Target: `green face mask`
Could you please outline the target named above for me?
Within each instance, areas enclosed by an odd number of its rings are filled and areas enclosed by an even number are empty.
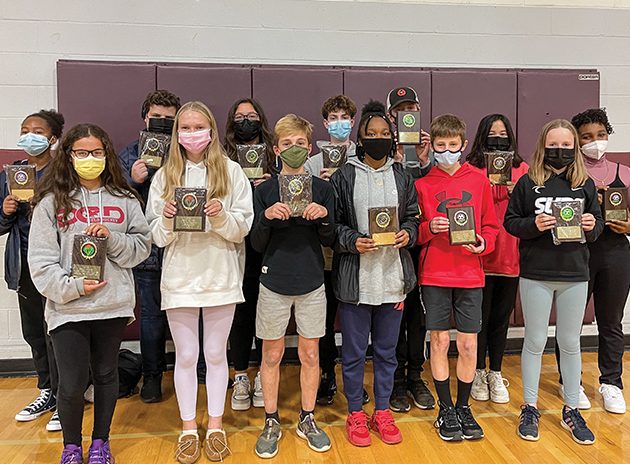
[[[294,169],[300,168],[306,161],[308,157],[308,149],[304,147],[293,145],[280,153],[280,157],[283,163],[290,167]]]

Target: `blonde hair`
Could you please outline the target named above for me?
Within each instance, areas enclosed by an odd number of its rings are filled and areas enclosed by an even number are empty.
[[[529,168],[528,175],[537,186],[543,186],[553,173],[550,167],[545,164],[544,159],[546,140],[548,134],[552,129],[563,128],[569,130],[573,136],[575,156],[575,161],[568,166],[566,177],[570,183],[572,188],[582,187],[588,179],[588,175],[580,149],[578,135],[575,128],[569,121],[562,119],[557,119],[548,123],[542,128]]]
[[[432,141],[436,138],[440,137],[441,138],[460,137],[462,144],[466,139],[466,124],[461,118],[452,114],[444,114],[433,119],[430,128],[430,136]]]
[[[165,187],[162,198],[166,200],[173,199],[175,188],[184,185],[186,158],[185,149],[177,142],[179,123],[182,114],[188,111],[198,112],[208,119],[210,126],[211,141],[204,151],[203,156],[203,161],[207,171],[208,198],[223,198],[230,192],[230,180],[227,157],[219,139],[216,121],[212,113],[206,105],[198,101],[193,101],[185,104],[179,109],[175,117],[173,129],[173,137],[169,152],[169,156],[164,165]]]
[[[277,146],[282,137],[295,135],[303,132],[306,136],[308,143],[311,144],[313,127],[311,123],[305,119],[294,114],[288,114],[277,121],[274,130],[274,144]]]

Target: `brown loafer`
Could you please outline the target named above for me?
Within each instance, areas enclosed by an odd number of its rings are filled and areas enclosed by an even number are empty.
[[[227,444],[227,438],[224,430],[216,430],[207,434],[206,438],[203,445],[205,453],[208,459],[213,462],[217,462],[221,461],[231,453],[231,452]]]
[[[178,462],[182,464],[193,464],[201,457],[201,444],[198,436],[194,434],[187,434],[179,436],[178,445],[175,453],[175,457]]]

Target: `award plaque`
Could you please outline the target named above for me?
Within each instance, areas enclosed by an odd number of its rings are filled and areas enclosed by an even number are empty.
[[[514,152],[493,151],[485,153],[488,178],[496,185],[505,185],[512,180],[512,169]]]
[[[107,238],[92,236],[81,234],[76,234],[74,238],[72,254],[72,269],[71,273],[73,277],[99,281],[103,280],[104,269],[107,252]]]
[[[375,207],[368,209],[369,219],[369,230],[372,240],[374,240],[376,246],[390,246],[395,244],[395,237],[399,230],[399,224],[398,220],[397,207]]]
[[[604,218],[605,222],[613,220],[618,220],[626,222],[628,219],[628,193],[627,188],[623,187],[624,188],[608,188],[604,194],[604,200],[603,204],[604,208]]]
[[[457,206],[453,207],[447,207],[447,215],[449,222],[449,239],[450,245],[457,245],[476,244],[478,241],[476,234],[474,211],[473,206]]]
[[[17,197],[20,202],[27,202],[31,200],[34,195],[36,182],[36,171],[34,165],[6,165],[5,170],[9,193]]]
[[[331,174],[341,167],[346,163],[347,159],[347,147],[343,145],[326,145],[321,147],[321,149],[323,160],[323,168],[330,170]]]
[[[556,227],[552,230],[553,234],[554,243],[558,244],[565,242],[585,242],[585,236],[582,226],[583,200],[553,200],[551,204],[552,215],[556,218]]]
[[[138,149],[139,158],[146,161],[148,167],[159,169],[168,155],[171,139],[170,135],[152,132],[143,131],[140,133]]]
[[[266,144],[257,144],[255,145],[236,145],[237,151],[238,162],[249,180],[261,179],[264,175],[266,167]]]
[[[397,115],[398,144],[417,145],[421,143],[421,113],[418,111],[399,111]]]
[[[206,202],[207,189],[203,188],[194,188],[180,187],[175,189],[175,197],[177,212],[174,218],[174,231],[187,232],[204,232],[206,229],[206,223],[204,210],[204,206]]]
[[[309,174],[285,175],[278,175],[280,201],[288,206],[291,210],[291,217],[301,217],[306,208],[312,201],[312,176]]]

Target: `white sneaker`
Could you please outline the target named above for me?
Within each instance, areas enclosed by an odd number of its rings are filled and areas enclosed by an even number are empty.
[[[586,395],[583,386],[580,385],[578,405],[578,409],[583,410],[591,409],[591,405],[590,401]],[[564,400],[564,386],[560,385],[559,389],[559,393],[560,397]]]
[[[509,381],[503,378],[500,371],[498,372],[490,370],[487,375],[488,385],[490,396],[491,401],[495,403],[501,403],[499,404],[509,403],[509,393],[507,389],[509,385]]]
[[[46,426],[46,430],[50,432],[59,431],[63,430],[61,424],[57,410],[55,410],[49,421]]]
[[[84,393],[84,400],[89,403],[94,403],[94,385],[90,384]]]
[[[262,385],[260,375],[261,377],[260,370],[256,376],[254,382],[254,389],[252,401],[254,407],[259,408],[264,408],[264,403]]]
[[[251,406],[251,385],[247,374],[238,374],[235,378],[231,400],[231,404],[232,410],[239,411],[248,410]]]
[[[605,410],[612,413],[619,414],[624,414],[626,411],[626,405],[624,397],[621,389],[616,386],[607,384],[603,384],[599,387],[599,391],[602,396]]]
[[[471,390],[471,394],[472,398],[478,401],[486,401],[490,399],[490,394],[488,386],[488,373],[483,369],[477,369],[473,381]]]

